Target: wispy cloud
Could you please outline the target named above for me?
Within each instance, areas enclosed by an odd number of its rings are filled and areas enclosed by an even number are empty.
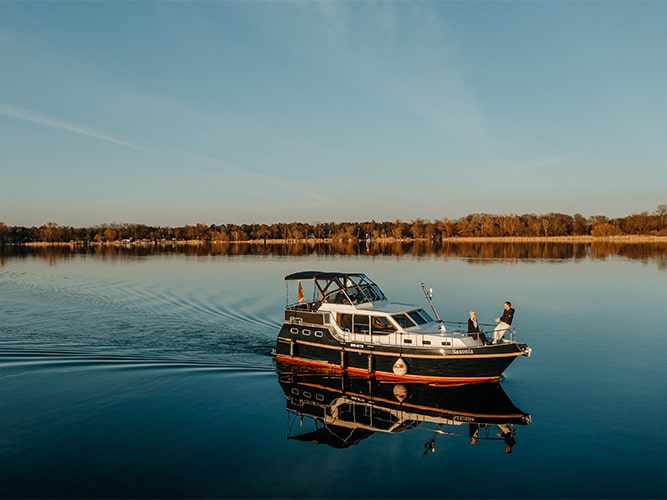
[[[69,122],[41,113],[12,106],[4,103],[0,103],[0,115],[10,118],[70,132],[89,137],[102,141],[162,156],[173,156],[174,152],[164,151],[148,147],[115,137],[109,134],[92,129],[82,125]],[[184,149],[178,149],[179,154],[207,164],[212,167],[233,170],[252,177],[261,182],[319,201],[329,200],[317,191],[292,182],[288,183],[254,170],[233,165],[219,159]]]
[[[104,133],[76,124],[68,122],[37,112],[14,107],[0,102],[0,115],[31,123],[71,132],[103,141],[159,155],[163,155],[166,153],[117,138],[111,135]]]

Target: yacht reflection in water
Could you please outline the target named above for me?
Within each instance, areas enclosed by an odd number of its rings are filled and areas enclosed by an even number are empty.
[[[365,377],[359,378],[335,372],[307,369],[286,363],[277,363],[278,378],[285,395],[289,421],[288,439],[324,444],[337,448],[345,448],[355,444],[377,432],[397,433],[412,429],[420,429],[429,433],[430,440],[424,444],[424,454],[436,451],[435,442],[439,435],[455,436],[469,440],[473,446],[480,440],[504,441],[505,452],[510,454],[514,445],[517,426],[530,424],[531,416],[517,408],[498,382],[457,385],[438,385],[385,382]],[[307,416],[309,424],[303,425]]]

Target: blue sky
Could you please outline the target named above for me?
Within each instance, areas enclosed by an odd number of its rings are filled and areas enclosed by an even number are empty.
[[[667,202],[667,1],[377,1],[139,1],[0,1],[0,220],[9,225],[39,226],[50,221],[79,227],[114,222],[170,226],[194,224],[356,221],[457,218],[472,213],[549,213],[620,216],[649,211]]]

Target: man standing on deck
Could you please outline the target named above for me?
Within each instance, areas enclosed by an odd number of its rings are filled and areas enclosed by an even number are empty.
[[[512,322],[515,311],[511,306],[511,302],[507,301],[504,304],[504,310],[502,316],[498,318],[495,318],[495,320],[498,324],[495,328],[493,334],[493,339],[492,344],[503,342],[502,341],[505,331],[509,329]]]

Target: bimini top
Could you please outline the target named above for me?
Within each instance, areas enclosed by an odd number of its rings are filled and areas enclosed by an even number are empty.
[[[363,273],[350,273],[332,272],[310,271],[302,271],[285,276],[284,280],[305,280],[312,279],[325,280],[329,280],[339,278],[344,278],[350,276],[359,276]]]
[[[363,273],[322,272],[318,271],[303,271],[288,275],[283,279],[287,281],[300,280],[313,280],[314,285],[313,302],[326,302],[346,304],[359,304],[368,302],[387,301],[386,297],[379,287]]]

